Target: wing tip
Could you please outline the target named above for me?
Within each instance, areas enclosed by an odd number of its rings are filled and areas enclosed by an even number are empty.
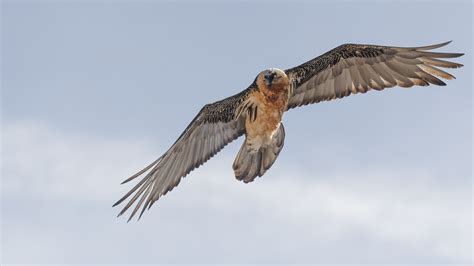
[[[126,195],[124,196],[112,205],[112,208],[117,206],[121,204],[127,197],[128,199],[128,196]]]
[[[119,217],[123,215],[127,209],[126,208],[122,209],[118,214],[117,217]]]
[[[443,80],[435,78],[437,79],[437,83],[436,81],[435,85],[442,86],[446,86],[447,85]]]
[[[140,175],[134,175],[130,177],[120,183],[120,185],[122,185],[126,183],[127,183],[132,180],[138,176]]]
[[[451,57],[454,58],[461,57],[465,55],[464,53],[449,53],[453,56]]]
[[[443,47],[451,43],[453,41],[451,40],[444,42],[430,45],[417,47],[416,46],[415,50],[431,50]]]

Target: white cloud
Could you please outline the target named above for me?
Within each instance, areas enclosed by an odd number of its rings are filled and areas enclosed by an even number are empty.
[[[3,216],[3,254],[6,262],[126,262],[138,256],[140,262],[221,262],[346,262],[425,263],[430,262],[453,263],[469,262],[471,250],[471,188],[466,186],[446,186],[435,181],[434,174],[425,169],[375,169],[371,171],[350,171],[342,166],[332,174],[316,173],[309,167],[299,169],[280,160],[264,177],[249,185],[234,181],[231,168],[233,152],[228,149],[189,176],[137,223],[124,225],[121,220],[117,223],[109,206],[131,186],[118,186],[122,178],[143,166],[161,151],[153,141],[111,138],[67,133],[37,122],[6,123],[3,128],[4,160],[2,174],[4,210]],[[38,210],[23,209],[36,204],[51,216],[36,223],[18,218],[38,219]],[[88,217],[79,220],[69,206],[75,206]],[[150,244],[161,245],[161,251],[147,252]],[[81,238],[92,231],[96,233],[91,241],[85,241]],[[234,253],[236,248],[245,250],[246,256],[241,257]],[[281,260],[275,260],[274,253],[280,251]],[[137,243],[126,248],[119,243]],[[205,247],[215,247],[219,253],[214,253]],[[73,223],[75,230],[70,232],[68,223]],[[156,234],[160,234],[159,244],[155,242]],[[30,258],[21,256],[28,251]],[[182,252],[187,252],[188,257],[182,257]],[[18,210],[12,211],[14,206],[20,206]],[[169,228],[162,232],[157,228]],[[24,245],[25,241],[36,245]],[[81,249],[85,254],[76,254]],[[141,241],[136,242],[137,233]],[[104,245],[109,248],[99,250]]]
[[[140,141],[121,140],[87,135],[70,134],[66,135],[37,122],[24,122],[4,125],[4,151],[5,157],[4,177],[5,193],[14,194],[20,191],[41,197],[52,198],[92,198],[96,200],[108,200],[112,195],[113,189],[108,189],[112,184],[116,185],[123,180],[116,179],[121,177],[125,178],[124,174],[139,169],[144,162],[153,158],[147,143]]]

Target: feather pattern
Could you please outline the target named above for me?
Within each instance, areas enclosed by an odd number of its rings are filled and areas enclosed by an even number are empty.
[[[394,47],[373,45],[351,44],[342,45],[330,51],[303,64],[285,71],[290,79],[290,84],[293,92],[288,104],[288,109],[313,103],[341,98],[358,93],[364,93],[372,89],[379,90],[396,86],[409,87],[416,85],[425,86],[429,84],[446,85],[439,77],[452,80],[454,76],[436,67],[451,68],[460,68],[462,64],[446,61],[439,58],[455,58],[464,55],[460,53],[444,53],[427,51],[445,46],[451,42],[437,44],[421,47]]]
[[[312,103],[346,97],[352,94],[364,93],[370,90],[381,90],[395,86],[410,87],[415,85],[426,86],[430,84],[447,85],[440,78],[451,79],[455,77],[439,68],[460,68],[461,64],[443,60],[447,58],[454,58],[464,55],[459,53],[450,53],[432,52],[431,50],[445,46],[450,42],[422,47],[396,47],[355,44],[345,44],[307,62],[285,71],[279,70],[285,83],[284,88],[280,91],[285,94],[283,104],[268,104],[268,95],[273,97],[275,92],[265,95],[265,86],[256,84],[265,84],[269,71],[276,74],[275,69],[262,71],[247,89],[226,99],[204,106],[166,153],[137,173],[122,182],[126,183],[142,176],[135,186],[112,206],[116,206],[129,199],[119,214],[119,217],[134,205],[129,220],[140,211],[139,218],[159,199],[179,184],[182,178],[207,161],[229,143],[245,133],[246,139],[234,162],[233,167],[237,179],[250,183],[258,176],[262,176],[272,165],[283,147],[285,133],[280,116],[288,109]],[[272,123],[280,126],[269,142],[261,142],[266,133]],[[261,146],[257,150],[247,149],[246,143],[252,148],[256,143]],[[274,119],[277,110],[278,120]]]
[[[178,185],[181,179],[208,160],[218,152],[226,145],[245,133],[245,121],[248,112],[252,112],[252,115],[256,116],[256,108],[247,107],[249,111],[241,111],[243,105],[246,101],[254,88],[251,84],[249,88],[236,95],[203,107],[177,140],[166,153],[145,168],[129,178],[122,183],[126,183],[148,172],[132,189],[112,206],[116,206],[121,203],[134,194],[128,202],[120,212],[119,216],[126,212],[135,202],[136,204],[129,218],[129,220],[142,208],[139,217],[157,201],[161,197]]]

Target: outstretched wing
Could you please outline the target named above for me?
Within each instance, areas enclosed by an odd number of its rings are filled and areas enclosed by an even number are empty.
[[[316,58],[301,65],[284,71],[289,77],[293,91],[288,104],[288,109],[303,105],[345,97],[353,93],[364,93],[371,89],[381,90],[395,86],[408,87],[416,85],[426,86],[430,84],[441,85],[447,85],[435,76],[453,80],[453,76],[436,67],[457,68],[463,65],[447,61],[438,58],[453,58],[462,56],[462,53],[442,53],[429,51],[446,45],[451,42],[421,47],[393,47],[372,45],[352,44],[342,45]]]
[[[151,164],[136,174],[125,180],[122,184],[134,179],[150,170],[132,189],[117,202],[113,206],[118,205],[134,193],[133,197],[129,201],[119,214],[121,215],[140,198],[133,211],[130,216],[129,220],[135,215],[139,208],[143,205],[140,218],[146,208],[150,208],[155,201],[178,185],[182,177],[184,177],[194,169],[200,166],[218,152],[226,145],[243,134],[245,133],[245,112],[239,116],[237,114],[240,106],[249,95],[250,88],[236,95],[214,103],[205,105],[167,152]]]

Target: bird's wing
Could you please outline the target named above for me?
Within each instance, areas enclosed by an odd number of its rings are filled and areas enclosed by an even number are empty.
[[[429,51],[446,45],[451,42],[421,47],[393,47],[372,45],[352,44],[342,45],[330,51],[303,64],[285,71],[289,78],[292,89],[292,95],[289,100],[288,109],[312,103],[340,98],[357,93],[364,93],[371,89],[379,90],[396,86],[409,87],[416,85],[426,86],[430,84],[441,85],[447,85],[435,76],[451,80],[453,76],[436,67],[457,68],[463,65],[446,61],[439,58],[454,58],[464,55],[460,53],[445,53]]]
[[[245,133],[245,120],[246,112],[241,112],[242,105],[249,96],[252,88],[248,88],[240,93],[212,104],[205,105],[167,152],[151,164],[136,174],[125,180],[122,184],[134,179],[150,170],[134,187],[117,202],[112,206],[116,206],[133,194],[133,196],[119,214],[120,216],[132,205],[139,199],[139,200],[130,216],[129,220],[133,217],[143,204],[141,214],[163,195],[177,186],[181,179],[193,170],[201,165],[222,149],[226,145],[243,134]]]

